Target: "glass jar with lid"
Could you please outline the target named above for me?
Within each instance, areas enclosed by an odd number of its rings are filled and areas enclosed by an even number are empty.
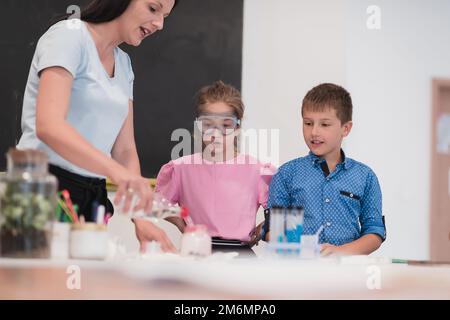
[[[50,254],[51,230],[55,212],[57,197],[57,179],[48,172],[48,158],[45,153],[35,150],[24,150],[10,149],[7,155],[7,173],[0,178],[0,257],[21,258],[48,258]]]

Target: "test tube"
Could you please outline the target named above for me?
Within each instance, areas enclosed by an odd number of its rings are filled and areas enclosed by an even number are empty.
[[[296,208],[295,206],[296,218],[296,242],[301,242],[301,237],[303,233],[304,214],[304,208],[301,206],[297,206]]]
[[[273,243],[283,242],[284,240],[284,227],[283,229],[284,222],[282,209],[283,208],[275,206],[271,208],[270,215],[270,242]]]
[[[297,239],[297,220],[298,220],[296,207],[295,208],[291,206],[286,209],[286,241],[290,243],[299,242]]]

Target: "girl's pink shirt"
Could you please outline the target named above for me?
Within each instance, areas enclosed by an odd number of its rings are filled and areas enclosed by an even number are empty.
[[[201,153],[183,157],[165,164],[160,171],[157,178],[156,191],[168,200],[188,209],[194,223],[205,225],[208,229],[210,235],[230,239],[235,239],[248,242],[250,232],[254,229],[256,222],[256,215],[260,206],[266,207],[270,182],[277,169],[270,164],[264,164],[249,155],[239,155],[234,159],[223,162],[210,162],[203,159]]]

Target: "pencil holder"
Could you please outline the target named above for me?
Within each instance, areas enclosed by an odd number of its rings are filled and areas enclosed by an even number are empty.
[[[108,254],[108,234],[106,225],[102,225],[93,223],[85,223],[83,224],[76,224],[72,225],[70,236],[70,257],[74,259],[81,259],[104,260]]]
[[[55,222],[54,221],[52,231],[51,254],[51,259],[69,259],[69,242],[70,238],[71,224],[67,223]]]

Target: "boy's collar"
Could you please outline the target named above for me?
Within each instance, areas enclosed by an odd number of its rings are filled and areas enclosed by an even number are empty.
[[[350,166],[350,164],[342,148],[341,151],[341,155],[342,161],[337,165],[343,165],[344,169],[348,169]],[[316,165],[320,164],[325,161],[324,159],[316,155],[311,151],[309,153],[310,158],[311,158],[314,165]]]

